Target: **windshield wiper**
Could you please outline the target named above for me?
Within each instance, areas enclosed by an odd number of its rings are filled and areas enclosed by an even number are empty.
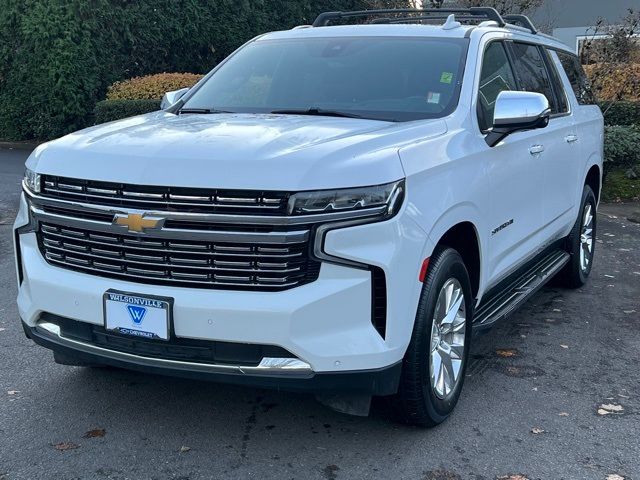
[[[178,113],[181,114],[183,113],[188,114],[213,114],[230,113],[234,113],[234,112],[205,108],[181,108]]]
[[[341,117],[350,118],[364,118],[360,115],[343,112],[331,110],[327,110],[318,108],[310,108],[308,109],[292,109],[276,110],[269,112],[272,114],[281,114],[300,115],[323,116]]]

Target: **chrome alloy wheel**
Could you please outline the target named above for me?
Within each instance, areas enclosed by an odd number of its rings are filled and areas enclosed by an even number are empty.
[[[459,380],[464,355],[466,328],[466,309],[463,289],[459,281],[454,278],[449,278],[442,287],[438,296],[434,312],[431,335],[430,362],[430,376],[431,386],[438,399],[445,400],[455,389]]]
[[[589,202],[584,208],[582,226],[580,240],[580,265],[583,272],[587,272],[591,262],[593,250],[593,224],[594,218],[592,206]]]

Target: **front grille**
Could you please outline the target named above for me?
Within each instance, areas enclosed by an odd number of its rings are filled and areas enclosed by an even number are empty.
[[[104,206],[175,212],[218,214],[266,215],[285,215],[290,194],[286,192],[264,191],[208,189],[137,185],[77,179],[47,175],[42,178],[42,196],[46,198],[73,201]]]
[[[110,233],[73,228],[40,222],[38,233],[39,246],[44,257],[49,263],[63,268],[95,274],[106,277],[132,280],[139,283],[163,284],[201,288],[266,291],[278,291],[292,288],[315,281],[319,276],[320,263],[309,257],[309,240],[293,243],[280,244],[268,243],[230,243],[203,241],[169,240],[144,236]]]
[[[63,337],[87,343],[107,349],[149,358],[158,358],[178,361],[221,365],[258,366],[263,358],[297,358],[282,347],[254,344],[247,344],[179,338],[174,335],[167,341],[125,337],[115,332],[108,331],[104,327],[76,321],[43,312],[41,319],[58,325],[61,329],[61,333]]]

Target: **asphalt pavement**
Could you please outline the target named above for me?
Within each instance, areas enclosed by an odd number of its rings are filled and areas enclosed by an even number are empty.
[[[312,396],[236,387],[147,375],[114,369],[84,369],[55,365],[50,352],[34,345],[22,332],[15,303],[16,287],[11,241],[11,225],[17,206],[26,151],[0,149],[0,480],[37,479],[334,479],[418,479],[422,480],[565,479],[640,479],[640,225],[625,220],[625,206],[602,206],[596,263],[587,287],[573,292],[551,286],[539,292],[523,309],[488,334],[474,340],[472,361],[461,400],[453,417],[432,431],[396,424],[385,401],[377,401],[369,419],[340,415],[318,404]]]

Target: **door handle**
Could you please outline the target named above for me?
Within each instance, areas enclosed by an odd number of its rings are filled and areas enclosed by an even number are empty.
[[[578,141],[578,136],[573,134],[571,134],[567,136],[566,135],[565,139],[567,143],[573,143]]]
[[[541,154],[545,149],[543,145],[534,145],[530,147],[529,151],[531,155],[534,155]]]

